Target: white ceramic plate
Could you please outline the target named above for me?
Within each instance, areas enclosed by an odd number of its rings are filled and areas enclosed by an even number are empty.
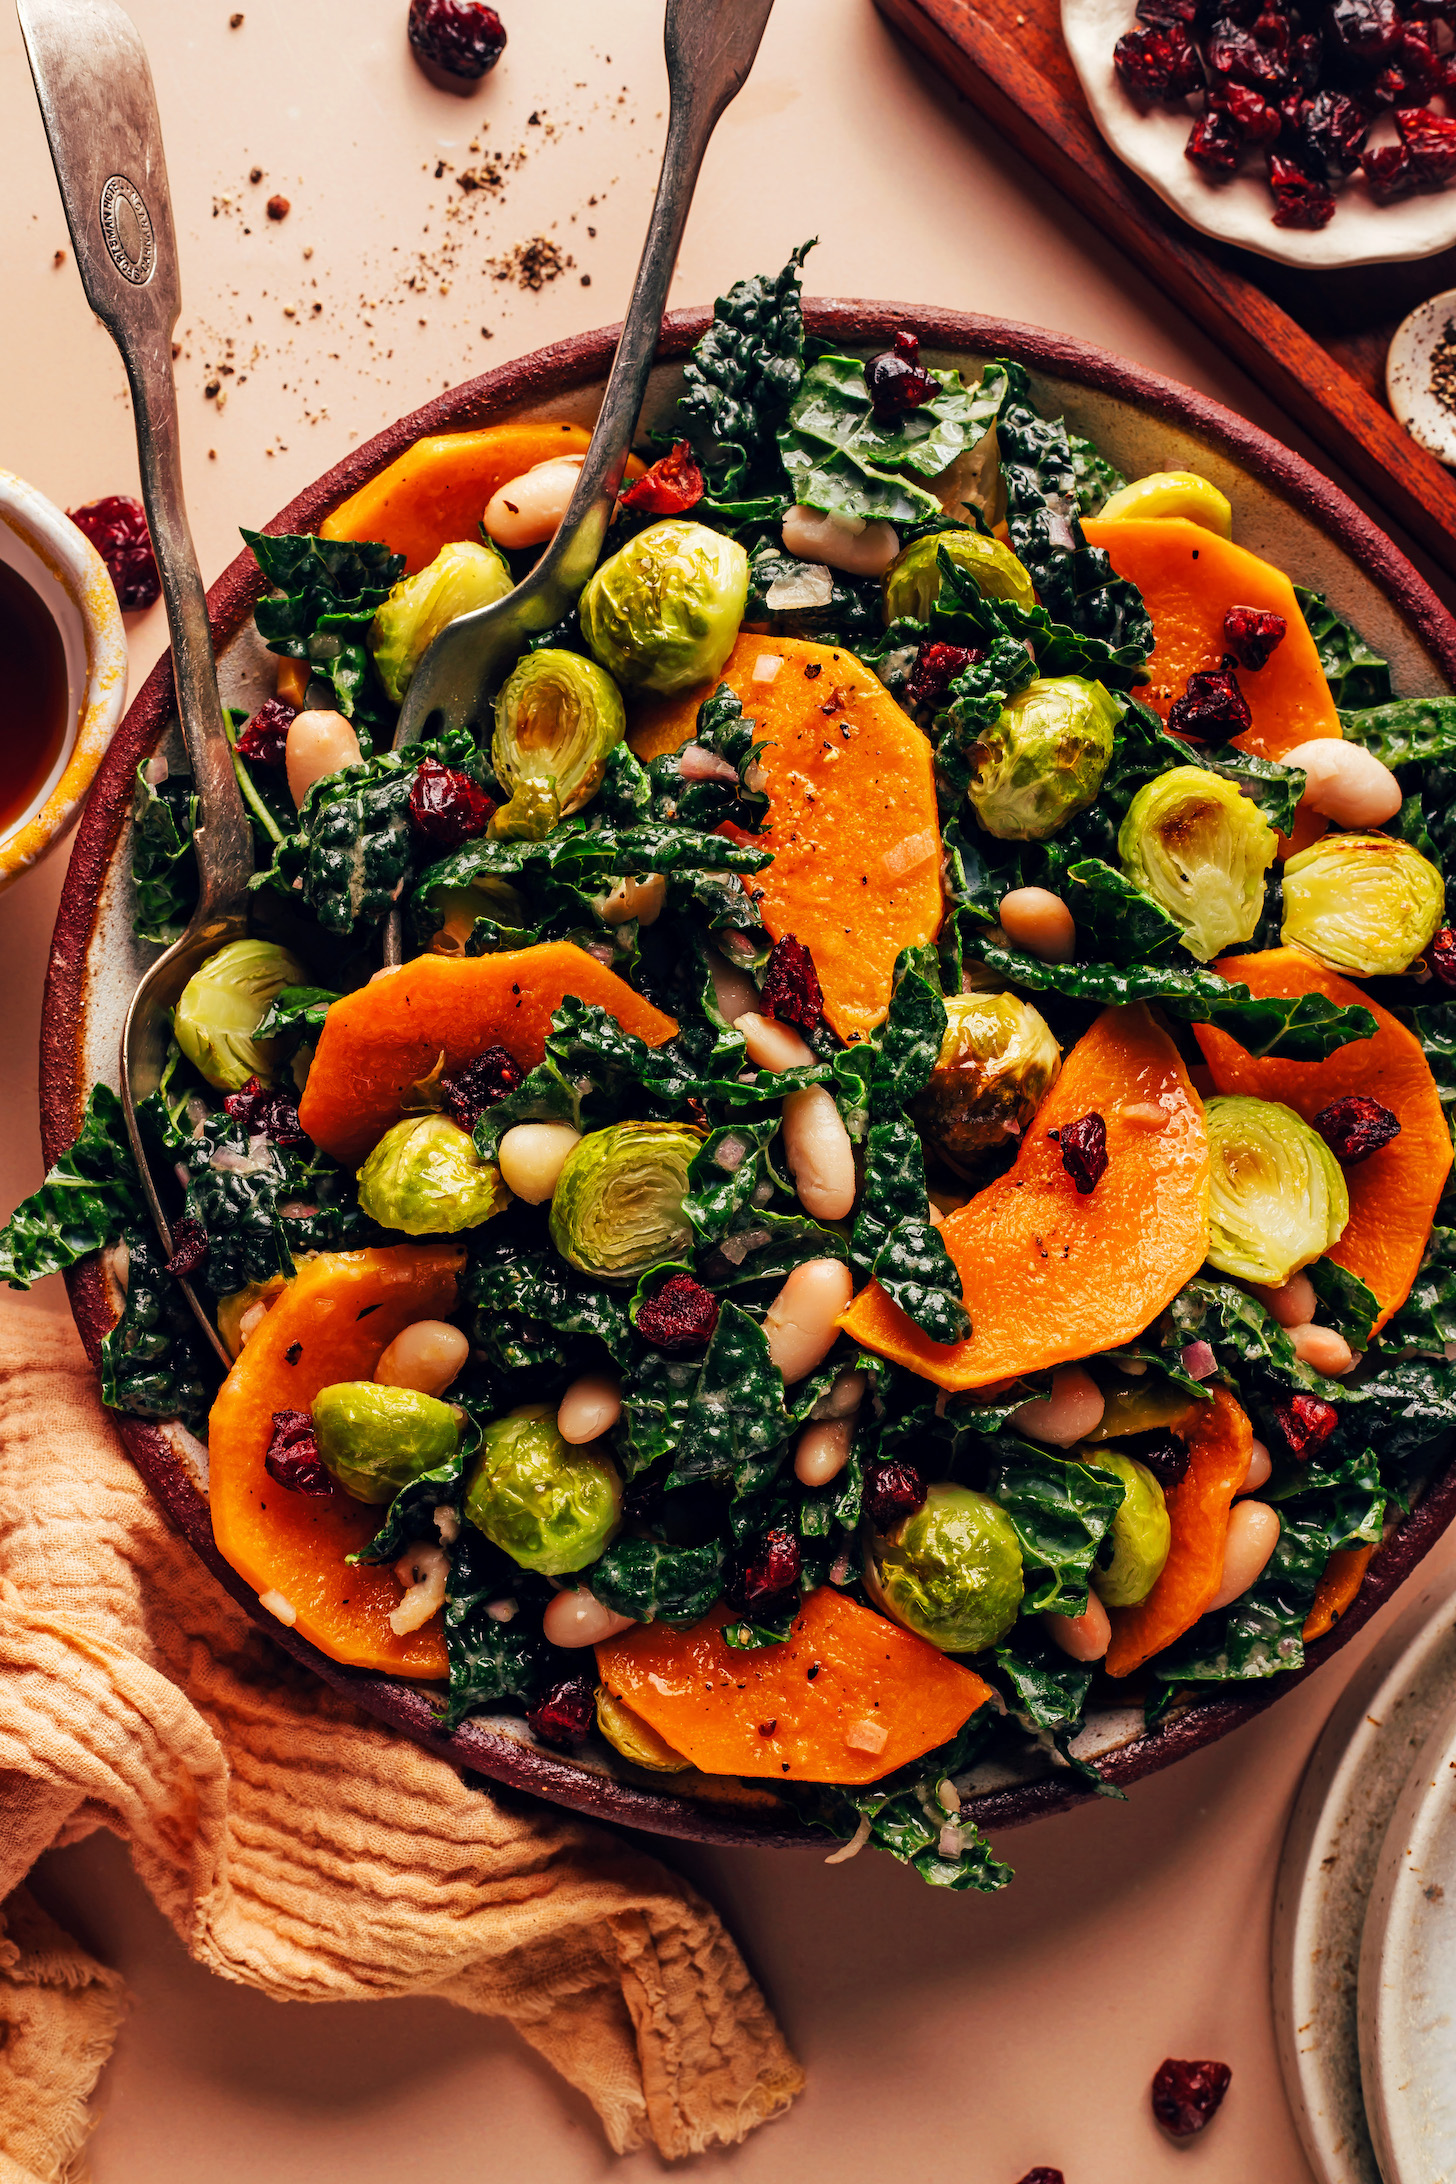
[[[1386,362],[1386,390],[1394,415],[1418,443],[1447,464],[1456,465],[1456,411],[1446,408],[1430,389],[1432,353],[1443,341],[1448,328],[1456,321],[1456,290],[1446,290],[1424,302],[1407,316],[1392,339]]]
[[[1181,108],[1140,111],[1118,80],[1111,60],[1116,39],[1138,25],[1133,0],[1061,0],[1063,35],[1095,121],[1114,152],[1186,221],[1201,232],[1296,268],[1325,269],[1422,258],[1456,244],[1456,190],[1415,196],[1386,207],[1375,206],[1358,176],[1336,187],[1338,209],[1329,224],[1319,231],[1285,230],[1272,225],[1273,202],[1261,165],[1253,163],[1223,184],[1212,183],[1183,154],[1194,116]]]

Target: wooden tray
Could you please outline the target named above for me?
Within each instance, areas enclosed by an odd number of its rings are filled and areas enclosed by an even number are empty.
[[[1396,326],[1417,303],[1456,284],[1456,249],[1411,262],[1304,273],[1209,240],[1187,226],[1111,153],[1092,119],[1061,35],[1057,0],[876,0],[876,5],[1094,225],[1107,234],[1422,546],[1448,575],[1456,576],[1456,477],[1414,442],[1388,411],[1383,392],[1385,355]]]

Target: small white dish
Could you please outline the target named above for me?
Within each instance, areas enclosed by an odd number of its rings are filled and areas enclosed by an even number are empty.
[[[1133,0],[1062,0],[1061,19],[1064,38],[1096,124],[1113,151],[1188,223],[1201,232],[1283,264],[1310,270],[1419,259],[1456,244],[1456,189],[1408,198],[1385,207],[1375,205],[1359,176],[1336,186],[1337,211],[1322,230],[1284,230],[1272,224],[1274,206],[1261,163],[1254,162],[1224,183],[1210,182],[1184,154],[1194,115],[1183,108],[1141,111],[1119,83],[1112,61],[1117,38],[1138,26]]]
[[[59,508],[14,474],[0,468],[0,560],[39,596],[59,634],[65,662],[66,725],[52,764],[24,808],[8,821],[0,837],[0,891],[7,887],[59,841],[74,822],[125,707],[128,672],[127,640],[111,577],[93,545]]]
[[[1445,290],[1417,307],[1401,322],[1390,344],[1386,367],[1387,394],[1393,414],[1418,443],[1443,462],[1456,466],[1456,406],[1449,408],[1438,399],[1432,388],[1433,355],[1450,333],[1452,398],[1456,405],[1456,290]]]

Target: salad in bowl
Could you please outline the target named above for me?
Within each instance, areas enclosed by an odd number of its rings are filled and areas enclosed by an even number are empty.
[[[1456,698],[1395,698],[1387,664],[1319,597],[1238,541],[1239,507],[1192,470],[1124,478],[1001,358],[975,376],[923,362],[913,324],[871,357],[804,334],[800,251],[779,275],[737,285],[686,362],[675,411],[639,451],[580,609],[518,659],[479,739],[451,730],[394,751],[397,712],[433,636],[520,579],[563,515],[588,433],[556,417],[421,437],[308,532],[245,534],[265,580],[255,630],[276,659],[276,693],[231,718],[237,776],[257,840],[253,934],[217,951],[186,987],[144,1129],[176,1188],[169,1260],[151,1230],[113,1091],[96,1086],[78,1139],[0,1237],[0,1269],[15,1284],[100,1254],[115,1320],[101,1347],[105,1399],[189,1450],[219,1553],[269,1617],[334,1663],[418,1685],[440,1730],[507,1717],[523,1743],[690,1797],[706,1785],[856,1846],[879,1843],[939,1886],[993,1888],[1009,1877],[974,1823],[978,1789],[1028,1754],[1102,1788],[1088,1716],[1113,1706],[1166,1726],[1210,1689],[1246,1690],[1291,1671],[1355,1598],[1385,1529],[1442,1466],[1456,1392],[1456,1230],[1449,1203],[1456,971],[1442,872],[1456,842]],[[164,945],[194,904],[192,783],[155,754],[138,767],[129,847],[136,932]],[[222,1373],[178,1283],[206,1300],[232,1363]],[[405,960],[382,960],[397,915]]]

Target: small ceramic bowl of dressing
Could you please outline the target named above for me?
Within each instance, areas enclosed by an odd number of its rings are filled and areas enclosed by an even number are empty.
[[[111,578],[95,548],[61,510],[11,472],[0,469],[0,849],[0,891],[7,887],[61,839],[75,820],[125,706],[128,663],[125,633]]]

